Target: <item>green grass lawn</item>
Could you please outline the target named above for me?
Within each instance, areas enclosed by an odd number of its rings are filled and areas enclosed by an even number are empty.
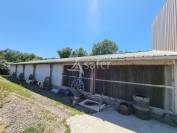
[[[7,79],[9,79],[9,76],[6,76],[0,75],[0,89],[5,91],[9,93],[15,93],[21,96],[28,98],[32,98],[33,92],[23,86],[19,84],[17,84]],[[49,102],[54,105],[60,107],[58,108],[63,108],[67,110],[71,115],[81,114],[81,112],[80,111],[76,109],[61,103],[59,101],[51,100],[53,99],[48,99]]]
[[[4,97],[8,96],[8,95],[13,93],[25,98],[33,100],[35,96],[39,96],[39,98],[45,98],[44,96],[40,95],[37,94],[29,89],[28,89],[21,85],[13,82],[11,81],[9,76],[0,75],[0,109],[2,104],[2,108],[3,106],[3,101]],[[67,111],[71,116],[74,115],[79,114],[83,114],[80,111],[72,107],[66,105],[58,101],[51,99],[47,98],[47,103],[56,107],[60,110]],[[70,130],[67,124],[65,118],[61,123],[65,126],[66,130],[66,133],[69,133],[70,131]],[[24,131],[26,132],[27,133],[28,133],[34,130],[39,129],[36,125],[34,127],[30,127]],[[42,130],[43,128],[44,127],[39,128]],[[35,100],[34,102],[36,102]],[[38,102],[40,102],[39,100]]]
[[[2,76],[0,76],[0,89],[4,90],[8,92],[13,92],[22,96],[29,98],[31,97],[31,92],[22,86],[12,82],[8,80]]]

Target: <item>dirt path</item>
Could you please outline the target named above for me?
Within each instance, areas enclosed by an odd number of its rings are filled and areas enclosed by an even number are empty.
[[[71,116],[71,113],[66,109],[65,109],[64,105],[59,106],[55,106],[51,101],[51,100],[47,98],[37,94],[33,93],[32,98],[26,98],[22,96],[12,93],[11,93],[2,99],[1,98],[2,104],[2,105],[0,109],[0,132],[15,133],[21,133],[25,131],[26,133],[34,131],[38,133],[42,132],[47,133],[64,133],[66,130],[65,120]]]

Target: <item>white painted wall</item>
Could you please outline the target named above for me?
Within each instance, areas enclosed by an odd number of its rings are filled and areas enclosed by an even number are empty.
[[[23,65],[17,65],[17,76],[18,78],[20,74],[23,73]]]
[[[25,79],[29,79],[29,77],[32,73],[33,75],[33,65],[25,65],[25,70],[24,75]]]
[[[38,82],[39,81],[43,82],[46,77],[50,77],[50,65],[48,64],[37,64],[36,67],[35,74],[35,78]]]
[[[52,74],[52,84],[55,88],[56,87],[62,86],[62,79],[63,75],[62,77],[63,73],[63,68],[65,67],[61,64],[53,64],[52,69],[53,67]]]
[[[15,74],[16,69],[16,65],[10,65],[10,74],[11,76],[14,72]]]

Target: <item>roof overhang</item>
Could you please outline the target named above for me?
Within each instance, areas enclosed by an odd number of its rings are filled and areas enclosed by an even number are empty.
[[[44,60],[27,62],[13,63],[12,64],[12,65],[16,65],[33,64],[57,64],[55,63],[62,64],[71,64],[77,62],[83,63],[94,62],[111,62],[111,64],[124,65],[154,65],[164,65],[175,64],[177,59],[177,52],[157,51],[150,51],[146,52],[142,52],[130,53],[120,54],[104,55],[94,56],[78,57],[72,58],[58,59]]]

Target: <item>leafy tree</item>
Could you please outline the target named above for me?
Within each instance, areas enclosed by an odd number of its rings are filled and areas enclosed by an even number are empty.
[[[0,74],[8,74],[9,70],[9,65],[8,65],[9,63],[7,62],[15,62],[13,63],[20,62],[25,62],[33,60],[41,60],[42,58],[35,55],[36,54],[24,53],[17,51],[9,49],[4,49],[6,50],[1,50],[0,53]]]
[[[17,51],[9,49],[5,49],[7,50],[1,50],[0,53],[0,57],[1,61],[2,59],[7,61],[8,62],[24,62],[34,60],[41,60],[42,58],[43,57],[39,57],[34,54],[28,53],[24,53]]]
[[[87,52],[82,48],[79,48],[79,50],[76,49],[76,50],[72,52],[72,56],[75,57],[80,57],[87,56]]]
[[[97,43],[93,46],[92,51],[92,55],[99,55],[112,54],[117,53],[118,49],[118,45],[114,42],[109,40],[104,40],[102,41]]]
[[[63,49],[57,51],[57,52],[61,59],[62,58],[67,58],[71,57],[72,53],[72,49],[68,47],[67,48],[63,48]]]
[[[81,48],[74,50],[71,48],[67,47],[65,48],[64,48],[60,50],[57,51],[58,54],[60,58],[64,58],[75,57],[82,57],[87,55],[87,52],[82,48]]]

